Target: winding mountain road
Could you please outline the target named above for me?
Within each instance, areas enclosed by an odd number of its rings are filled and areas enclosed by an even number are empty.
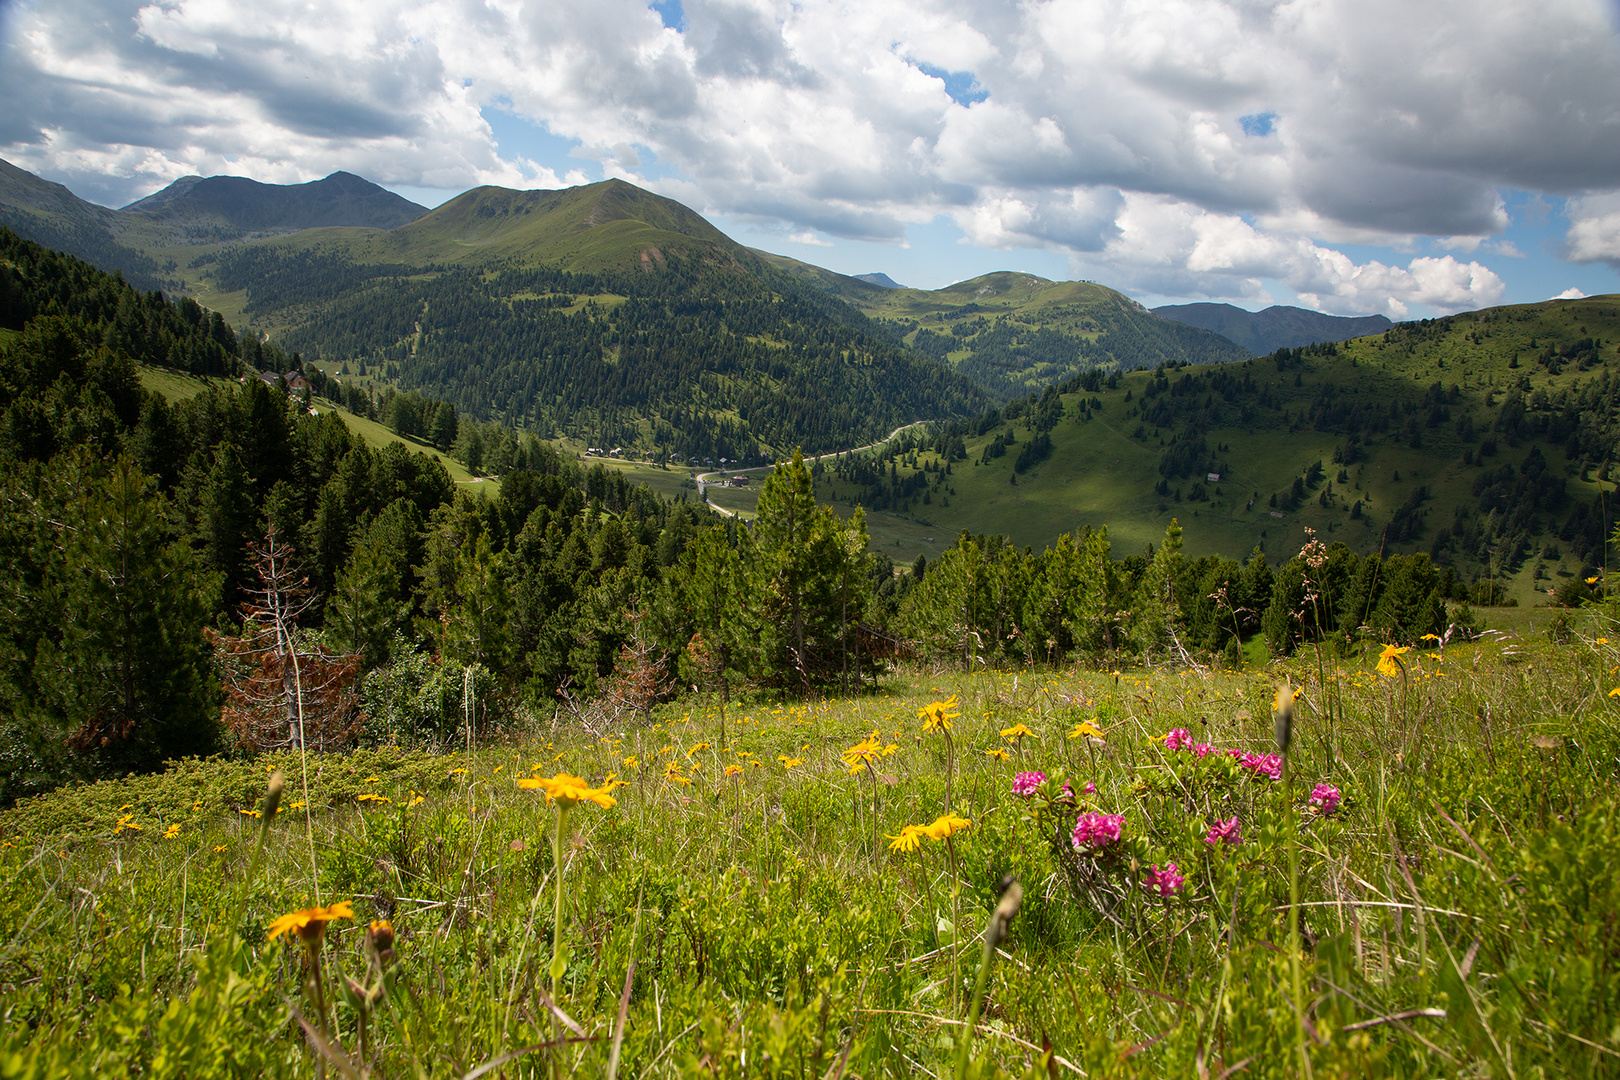
[[[730,470],[717,470],[698,474],[696,478],[700,499],[713,510],[724,516],[735,517],[735,513],[708,501],[704,492],[712,477],[773,471],[776,465],[770,465]],[[813,462],[846,454],[859,452],[886,444],[905,431],[931,421],[916,421],[896,428],[887,436],[870,444],[846,450],[830,452],[807,458],[805,462]]]

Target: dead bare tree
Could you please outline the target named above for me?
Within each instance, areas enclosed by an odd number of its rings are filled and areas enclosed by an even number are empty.
[[[273,524],[263,545],[250,544],[258,583],[240,609],[243,630],[239,636],[207,631],[224,673],[226,696],[221,718],[242,745],[257,752],[284,748],[335,749],[352,741],[360,727],[354,683],[361,669],[359,654],[333,651],[297,633],[297,621],[313,603],[306,578],[297,571],[291,546],[281,543]]]

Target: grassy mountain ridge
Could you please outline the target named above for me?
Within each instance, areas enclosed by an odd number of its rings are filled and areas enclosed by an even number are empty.
[[[1297,307],[1274,305],[1258,312],[1250,312],[1229,304],[1194,303],[1163,306],[1151,309],[1155,315],[1218,333],[1258,355],[1266,355],[1280,348],[1295,348],[1322,342],[1336,342],[1387,331],[1394,323],[1383,315],[1356,317],[1333,316]]]
[[[1242,557],[1258,544],[1275,557],[1299,550],[1308,526],[1329,542],[1342,540],[1358,551],[1425,551],[1469,577],[1497,577],[1523,599],[1579,581],[1579,573],[1601,563],[1615,515],[1599,497],[1614,490],[1609,469],[1620,456],[1620,352],[1620,296],[1499,308],[1394,327],[1384,334],[1232,364],[1082,377],[1045,396],[1017,401],[975,424],[934,433],[925,444],[872,465],[828,466],[819,479],[818,494],[848,507],[863,502],[876,522],[887,512],[930,523],[945,538],[960,530],[1000,533],[1038,549],[1078,525],[1107,526],[1120,549],[1158,541],[1173,517],[1184,525],[1189,549]]]
[[[265,184],[242,176],[184,177],[162,190],[124,207],[121,212],[178,228],[200,239],[226,239],[252,232],[290,232],[325,226],[353,226],[389,229],[406,223],[426,212],[425,208],[351,173],[335,172],[320,180],[296,185]]]
[[[779,256],[767,257],[772,264],[845,301],[886,326],[913,349],[946,363],[1003,402],[1066,380],[1092,367],[1134,368],[1167,362],[1222,363],[1248,358],[1250,352],[1214,332],[1157,317],[1126,295],[1093,282],[1054,282],[1034,275],[1008,271],[994,272],[936,290],[883,287]]]

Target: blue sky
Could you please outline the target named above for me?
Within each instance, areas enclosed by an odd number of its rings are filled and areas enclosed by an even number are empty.
[[[255,0],[251,19],[213,0],[0,0],[0,156],[105,205],[125,205],[185,175],[241,174],[269,182],[304,182],[346,168],[430,206],[480,183],[539,189],[620,177],[691,205],[741,242],[848,273],[878,272],[926,289],[1001,269],[1100,281],[1149,304],[1213,300],[1254,308],[1274,303],[1405,318],[1556,296],[1620,292],[1620,7],[1611,0],[1429,0],[1421,6],[1398,0],[1027,0],[544,0]]]

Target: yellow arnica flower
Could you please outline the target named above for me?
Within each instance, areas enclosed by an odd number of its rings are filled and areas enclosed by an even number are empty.
[[[1376,666],[1376,670],[1379,674],[1389,677],[1396,677],[1402,674],[1403,669],[1399,657],[1409,651],[1409,646],[1396,646],[1392,644],[1384,647]]]
[[[939,816],[932,824],[922,827],[923,834],[931,839],[944,840],[958,832],[965,830],[971,825],[971,821],[951,813]]]
[[[1070,739],[1085,737],[1096,739],[1100,741],[1105,741],[1105,737],[1102,731],[1089,720],[1085,720],[1076,725],[1069,735]]]
[[[178,835],[181,829],[180,823],[172,823],[166,830],[164,834],[164,839],[173,839]]]
[[[376,793],[367,792],[356,795],[357,801],[368,802],[378,802],[387,803],[393,801],[389,798]]]
[[[905,853],[917,851],[922,839],[926,834],[924,826],[914,825],[904,825],[899,835],[886,837],[892,841],[889,847],[892,852]]]
[[[958,698],[955,694],[946,700],[933,702],[920,709],[918,715],[924,722],[924,732],[949,731],[952,726],[952,721],[960,715]]]
[[[592,788],[581,778],[564,773],[560,773],[553,777],[520,778],[516,783],[519,788],[527,790],[541,790],[549,801],[555,801],[565,808],[570,808],[581,801],[591,801],[604,808],[610,808],[616,805],[616,799],[611,796],[610,791],[624,783],[609,776],[601,788]]]
[[[675,762],[671,762],[666,765],[665,781],[686,785],[691,783],[691,779],[681,773],[678,766]]]
[[[777,759],[783,766],[785,770],[794,768],[803,764],[803,759],[796,757],[790,757],[786,755],[778,755]]]
[[[1608,697],[1620,697],[1620,685],[1610,690]]]
[[[319,942],[324,932],[325,923],[339,919],[350,919],[354,917],[350,901],[341,901],[330,906],[309,908],[283,915],[270,924],[268,931],[268,939],[273,940],[290,931],[297,934],[300,939],[307,943]]]
[[[899,749],[897,744],[882,744],[881,733],[874,730],[869,736],[842,753],[841,757],[850,770],[851,775],[858,772],[864,767],[868,767],[879,758],[891,755]]]
[[[1019,741],[1026,737],[1034,736],[1034,732],[1022,723],[1020,723],[1000,731],[1001,737],[1010,741]]]
[[[999,761],[1005,761],[1010,758],[1006,751],[999,748],[992,748],[984,751],[989,756]]]
[[[728,777],[737,776],[741,775],[744,770],[739,766],[732,764],[725,765],[724,775]]]

